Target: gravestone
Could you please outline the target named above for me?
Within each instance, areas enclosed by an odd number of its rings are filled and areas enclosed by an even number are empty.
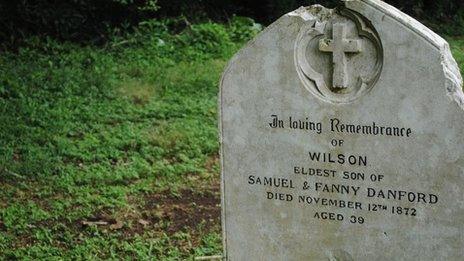
[[[350,0],[333,10],[318,5],[299,9],[284,16],[267,28],[233,58],[223,76],[220,95],[222,190],[224,249],[227,260],[464,260],[464,96],[461,89],[462,78],[445,40],[398,10],[378,0]]]

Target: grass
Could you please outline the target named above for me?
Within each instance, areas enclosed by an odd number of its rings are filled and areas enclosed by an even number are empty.
[[[246,40],[257,32],[255,24],[251,20],[237,18],[228,25],[206,23],[189,26],[177,34],[168,30],[172,21],[151,21],[143,23],[132,34],[115,36],[105,47],[82,47],[67,43],[57,43],[49,39],[32,39],[17,53],[6,53],[0,57],[0,225],[0,259],[104,259],[119,258],[172,260],[189,259],[195,256],[221,254],[218,172],[217,95],[219,78],[228,59]],[[249,34],[247,39],[236,37]]]
[[[462,37],[456,37],[448,38],[449,44],[450,42],[452,52],[454,57],[459,65],[461,70],[461,74],[464,75],[464,37],[460,36]]]
[[[115,36],[105,47],[84,47],[66,43],[57,43],[49,39],[30,39],[27,46],[14,53],[6,53],[0,56],[0,219],[0,259],[44,259],[51,260],[74,259],[130,259],[185,260],[197,256],[221,254],[217,117],[217,96],[219,79],[227,60],[250,38],[257,32],[257,26],[247,19],[237,18],[228,25],[209,23],[190,26],[178,34],[168,31],[171,21],[152,21],[143,23],[132,34]],[[464,38],[450,38],[452,50],[459,63],[464,66]]]

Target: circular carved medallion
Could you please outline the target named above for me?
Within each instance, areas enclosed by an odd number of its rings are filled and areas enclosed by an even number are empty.
[[[338,103],[350,103],[370,91],[378,80],[382,69],[383,61],[383,48],[377,32],[370,22],[358,13],[345,8],[330,10],[325,9],[318,12],[313,12],[314,19],[309,19],[306,24],[301,30],[296,41],[295,54],[296,67],[301,80],[306,88],[317,97],[329,102]]]

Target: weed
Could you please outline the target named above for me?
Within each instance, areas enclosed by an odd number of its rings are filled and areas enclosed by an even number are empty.
[[[169,219],[165,216],[190,213],[195,206],[195,195],[185,199],[187,205],[171,198],[185,189],[201,189],[211,182],[211,174],[217,179],[218,169],[211,167],[211,158],[216,158],[218,147],[216,108],[219,77],[227,60],[242,44],[257,32],[255,23],[233,23],[228,26],[212,23],[190,25],[181,33],[168,32],[170,21],[152,21],[143,22],[132,34],[119,33],[104,47],[83,47],[68,43],[58,43],[51,39],[32,38],[16,53],[6,53],[0,57],[0,203],[0,258],[33,259],[91,259],[122,258],[177,260],[188,258],[196,254],[220,254],[219,226],[217,221],[205,227],[201,218],[217,215],[217,211],[209,212],[212,204],[200,212],[204,215],[193,224],[173,216]],[[169,193],[165,197],[183,209],[157,210],[152,204],[169,207],[152,201],[144,202],[151,198],[162,200],[163,193]],[[249,32],[245,37],[238,37],[239,32]]]

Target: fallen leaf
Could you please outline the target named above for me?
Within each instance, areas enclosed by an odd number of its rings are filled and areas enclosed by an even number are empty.
[[[87,226],[100,225],[108,225],[108,222],[104,221],[82,221],[82,224]]]
[[[116,230],[121,229],[124,225],[124,223],[119,220],[115,220],[117,221],[115,223],[110,225],[110,229],[112,230]]]
[[[139,219],[138,221],[141,225],[145,226],[149,225],[149,221],[143,219]]]

